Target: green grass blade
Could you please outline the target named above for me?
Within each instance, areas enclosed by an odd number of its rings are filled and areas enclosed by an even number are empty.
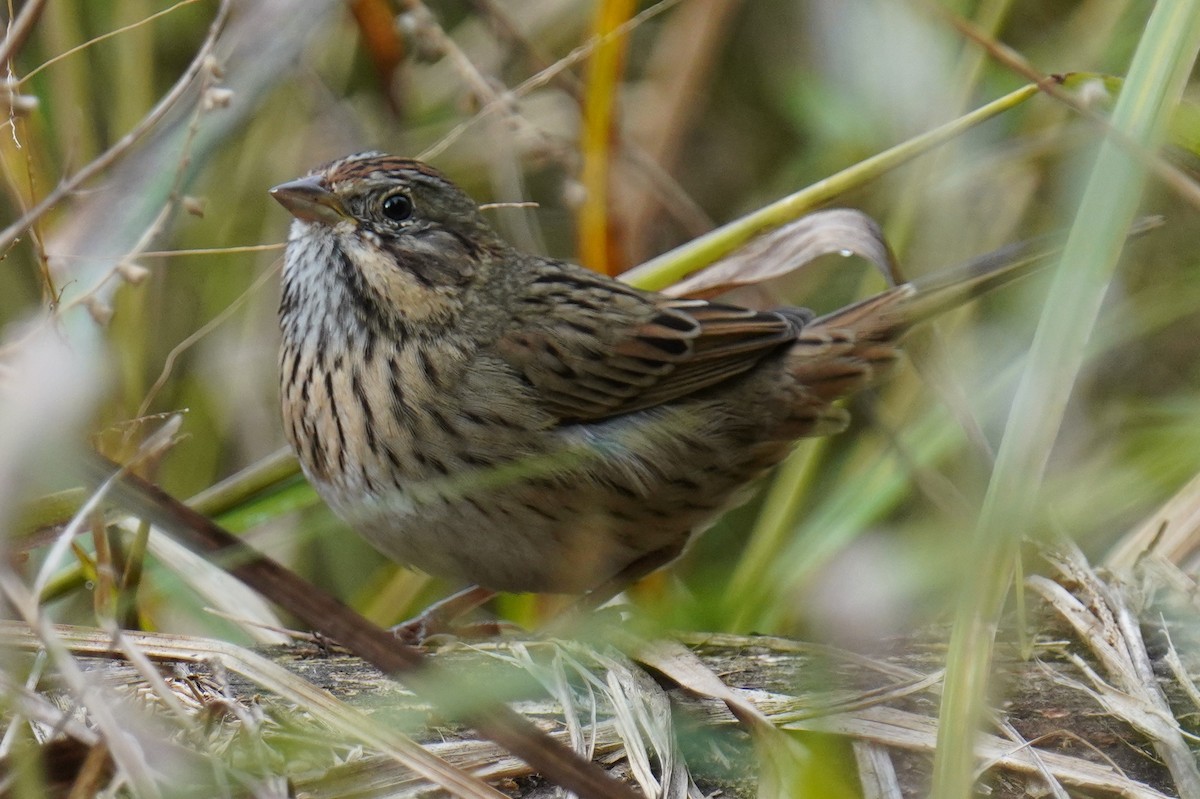
[[[1023,103],[1038,93],[1039,88],[1031,83],[937,128],[860,162],[658,257],[626,273],[623,277],[629,283],[643,289],[660,290],[733,251],[760,233],[793,220],[852,188],[867,182],[990,119]]]
[[[1131,143],[1150,152],[1161,142],[1169,116],[1177,103],[1200,42],[1200,2],[1157,3],[1141,39],[1112,118],[1114,132],[1101,144],[1035,336],[1028,365],[1019,386],[977,529],[975,572],[960,602],[952,636],[936,753],[932,795],[937,799],[957,799],[971,794],[974,781],[973,733],[982,721],[994,634],[1009,585],[1018,541],[1034,517],[1034,501],[1102,300],[1120,254],[1127,229],[1136,212],[1145,179],[1144,161],[1128,150]]]

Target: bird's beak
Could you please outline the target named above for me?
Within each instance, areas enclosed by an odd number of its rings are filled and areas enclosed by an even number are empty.
[[[280,184],[270,189],[270,194],[294,216],[302,220],[333,225],[347,217],[347,212],[337,196],[323,186],[320,178],[316,176],[309,176]]]

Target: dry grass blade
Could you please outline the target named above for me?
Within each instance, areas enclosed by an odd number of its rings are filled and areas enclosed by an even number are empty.
[[[874,743],[865,741],[854,741],[853,748],[863,792],[864,799],[902,799],[901,790],[892,760],[886,748]]]
[[[1181,488],[1177,493],[1143,523],[1126,534],[1112,547],[1105,557],[1105,565],[1119,573],[1127,574],[1132,572],[1137,561],[1151,552],[1165,558],[1175,564],[1185,563],[1200,547],[1200,474]]]
[[[1068,792],[1051,771],[1040,756],[1040,752],[1033,747],[1033,742],[1026,740],[1010,721],[1002,720],[997,724],[1007,737],[1019,747],[1028,751],[1033,755],[1039,769],[1039,774],[1043,780],[1049,793],[1057,799],[1070,799]],[[986,764],[987,768],[993,764]],[[981,771],[985,768],[981,767]]]
[[[852,737],[856,743],[872,743],[904,750],[935,751],[936,728],[935,720],[882,704],[930,690],[940,691],[940,672],[913,682],[921,673],[892,663],[821,649],[831,661],[840,661],[884,674],[898,683],[850,696],[806,698],[801,702],[780,702],[781,697],[738,692],[755,699],[758,709],[771,724],[788,729],[834,730]],[[999,768],[1041,777],[1040,789],[1065,799],[1069,794],[1066,788],[1109,791],[1125,796],[1154,797],[1165,795],[1124,775],[1114,763],[1096,763],[1036,747],[1004,717],[995,722],[1008,740],[992,735],[984,736],[979,754],[984,763],[980,770]],[[1034,713],[1053,712],[1074,693],[1097,697],[1096,693],[1056,669],[1049,678],[1064,687],[1065,694],[1038,704]],[[692,639],[695,644],[732,645],[736,638],[717,636]],[[819,649],[791,642],[774,640],[784,650],[800,646],[814,653]],[[874,779],[871,768],[859,762],[864,786]],[[1089,674],[1089,667],[1080,660],[1068,658],[1078,673]],[[1020,710],[1018,715],[1029,716],[1030,710]],[[1038,737],[1058,738],[1057,734]],[[1070,738],[1068,730],[1059,731]],[[1152,738],[1158,733],[1146,733]]]
[[[53,573],[81,531],[104,501],[108,491],[122,472],[117,472],[96,489],[57,536],[32,584],[31,593],[41,597]],[[131,462],[121,470],[135,468],[159,457],[172,443],[182,423],[182,416],[176,415],[171,417],[144,442]]]
[[[1135,799],[1167,799],[1168,795],[1136,782],[1121,774],[1114,768],[1052,752],[1043,752],[1036,758],[1023,747],[1016,747],[1009,741],[990,734],[981,734],[976,739],[976,751],[978,756],[1004,768],[1028,774],[1039,774],[1044,766],[1062,783],[1084,791],[1101,791]],[[914,750],[932,753],[936,748],[937,720],[892,708],[872,708],[852,715],[840,715],[788,723],[784,728],[834,733],[906,750]]]
[[[396,730],[378,722],[256,653],[228,643],[192,637],[145,633],[122,632],[123,648],[135,649],[144,657],[158,662],[219,663],[226,669],[304,709],[322,724],[350,739],[356,739],[386,754],[439,787],[454,791],[456,796],[494,798],[502,795],[484,783],[451,766]],[[71,627],[59,627],[54,629],[57,639],[77,656],[110,657],[115,651],[112,637],[98,631]],[[24,625],[3,621],[0,625],[0,644],[17,649],[36,650],[45,644]],[[201,714],[195,713],[194,723],[202,723]],[[172,697],[178,708],[179,700]]]
[[[749,697],[729,687],[692,652],[681,644],[664,641],[649,641],[636,646],[637,659],[667,676],[693,694],[721,701],[737,719],[749,730],[760,766],[759,797],[783,796],[791,792],[790,787],[803,782],[799,775],[812,763],[812,754],[804,744],[780,732],[774,721],[766,716]]]
[[[687,194],[672,202],[683,191],[668,193],[655,186],[655,175],[649,174],[643,164],[650,163],[664,176],[677,169],[683,145],[703,111],[703,105],[696,102],[717,65],[717,54],[733,32],[732,24],[741,0],[691,0],[665,21],[652,49],[644,83],[638,88],[646,100],[624,107],[630,133],[623,142],[628,150],[630,179],[623,181],[621,203],[612,210],[626,234],[632,263],[640,263],[654,253],[652,238],[664,215],[656,210],[660,206],[694,237],[702,234],[714,227],[705,213]]]
[[[11,703],[13,709],[21,716],[42,726],[51,735],[63,734],[89,747],[97,745],[101,739],[95,731],[50,702],[45,696],[17,683],[7,673],[0,673],[0,689],[6,703]]]
[[[1087,601],[1086,605],[1066,592],[1062,586],[1037,575],[1029,578],[1029,584],[1059,610],[1092,649],[1108,673],[1112,686],[1092,674],[1098,699],[1108,710],[1148,736],[1171,772],[1182,796],[1200,796],[1200,770],[1184,739],[1180,725],[1160,688],[1138,624],[1127,601],[1125,588],[1100,581],[1077,548],[1066,543],[1061,554],[1048,555],[1050,562],[1069,580],[1079,586]]]
[[[9,604],[26,620],[24,625],[13,622],[7,624],[22,631],[32,645],[47,652],[56,672],[78,704],[88,709],[91,720],[102,738],[120,772],[137,796],[155,799],[162,796],[158,761],[151,757],[153,741],[149,730],[133,725],[112,694],[88,679],[86,673],[38,607],[36,599],[10,568],[3,565],[0,569],[0,588]]]
[[[1200,688],[1185,666],[1175,645],[1168,631],[1167,636],[1167,651],[1164,661],[1168,666],[1177,683],[1189,699],[1196,710],[1200,711]]]
[[[764,714],[748,699],[729,687],[692,652],[681,644],[667,641],[648,641],[637,646],[636,655],[638,660],[669,677],[681,686],[698,695],[705,696],[722,701],[736,717],[753,730],[764,728],[774,729]]]
[[[892,285],[899,281],[899,273],[882,231],[869,215],[855,209],[829,209],[810,214],[756,238],[723,259],[664,290],[670,296],[708,297],[737,287],[764,282],[802,269],[825,255],[857,255],[874,265]]]
[[[157,528],[151,527],[149,539],[149,550],[159,562],[165,564],[202,597],[206,605],[235,623],[252,640],[264,645],[276,645],[285,643],[290,639],[276,631],[284,626],[274,610],[260,595],[219,567],[184,547]],[[131,535],[135,533],[133,519],[117,522]]]
[[[615,712],[615,722],[618,733],[626,745],[631,767],[639,785],[647,795],[675,799],[682,799],[686,794],[688,779],[686,769],[677,768],[680,760],[671,731],[669,703],[663,691],[643,672],[611,660],[607,665],[605,684]],[[651,765],[651,754],[658,762],[662,774],[656,776]]]
[[[592,757],[601,727],[597,720],[599,707],[603,704],[611,718],[611,726],[621,743],[634,778],[647,796],[669,799],[686,799],[694,794],[695,787],[675,739],[671,705],[663,689],[625,657],[613,651],[557,642],[548,642],[555,655],[547,666],[532,657],[527,646],[517,645],[514,663],[537,679],[562,708],[567,728],[575,749],[581,755]],[[574,692],[569,685],[568,669],[586,692],[589,718],[586,726],[576,713]]]

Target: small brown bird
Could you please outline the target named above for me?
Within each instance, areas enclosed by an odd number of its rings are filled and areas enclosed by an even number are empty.
[[[642,291],[575,265],[517,251],[491,229],[474,201],[437,171],[418,161],[366,152],[335,161],[270,192],[294,215],[283,273],[281,378],[284,427],[307,476],[333,509],[387,556],[430,573],[496,591],[577,593],[630,581],[677,558],[694,534],[744,497],[747,485],[786,455],[797,438],[835,433],[847,424],[847,413],[832,402],[867,385],[896,359],[896,341],[916,322],[1021,274],[1024,260],[1003,256],[928,282],[905,284],[820,318],[795,307],[766,312]]]

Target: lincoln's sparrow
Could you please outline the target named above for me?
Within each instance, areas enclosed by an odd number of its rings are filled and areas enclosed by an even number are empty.
[[[610,580],[631,580],[677,557],[694,533],[743,497],[746,485],[785,455],[796,438],[839,432],[848,417],[833,401],[862,387],[896,358],[895,341],[915,322],[1017,273],[1012,263],[898,287],[819,319],[798,308],[764,312],[641,291],[569,263],[517,252],[490,228],[472,199],[432,168],[414,160],[369,153],[342,158],[271,192],[295,216],[284,266],[282,303],[282,402],[286,432],[309,478],[329,504],[384,554],[430,573],[505,591],[584,592]]]

